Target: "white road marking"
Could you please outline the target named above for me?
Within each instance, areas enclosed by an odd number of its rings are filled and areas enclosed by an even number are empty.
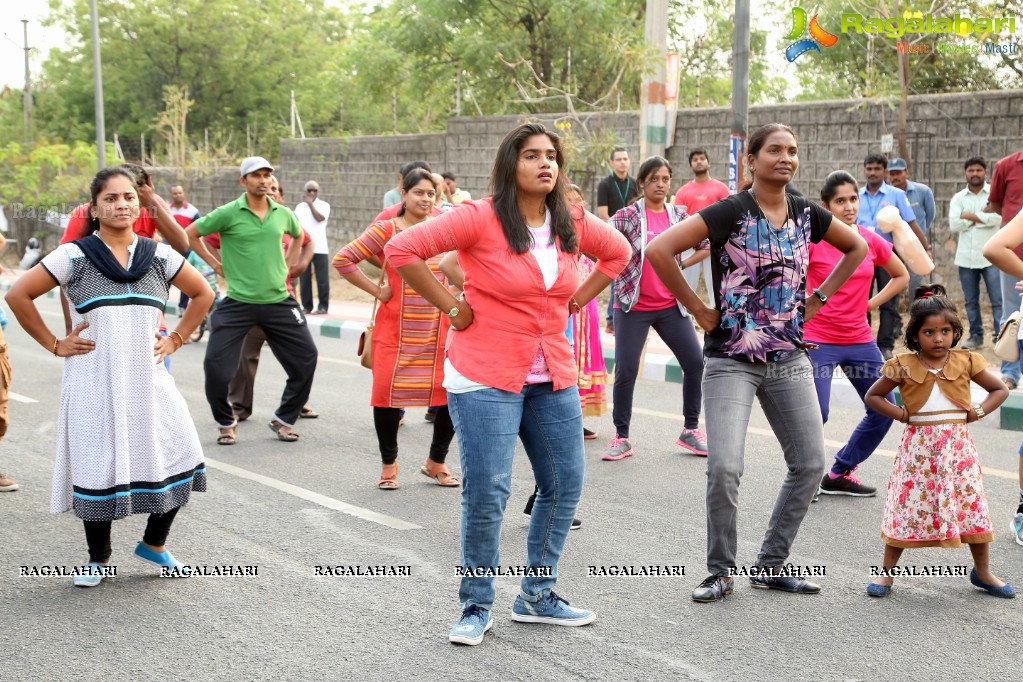
[[[677,421],[684,421],[679,415],[649,409],[634,407],[632,412]],[[984,476],[993,476],[1013,480],[1018,480],[1018,472],[1012,472],[984,466],[982,470]],[[747,426],[747,432],[763,436],[775,436],[774,431],[751,426]],[[895,451],[879,448],[873,453],[894,459],[898,455]],[[844,446],[846,442],[825,439],[825,445],[838,449]]]
[[[320,356],[317,361],[328,362],[338,364],[362,367],[361,363],[356,361],[343,360],[334,358]]]
[[[17,402],[26,403],[37,403],[38,401],[29,397],[10,391],[8,393],[9,399]]]
[[[250,480],[333,510],[339,511],[352,516],[398,530],[411,530],[422,529],[421,526],[377,512],[340,501],[301,487],[259,474],[228,464],[206,458],[204,463],[211,468],[236,476]]]

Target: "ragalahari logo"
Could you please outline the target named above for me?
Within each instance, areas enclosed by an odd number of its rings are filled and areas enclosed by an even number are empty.
[[[821,47],[830,48],[838,42],[838,36],[823,29],[818,22],[818,14],[813,16],[808,25],[806,11],[800,7],[794,7],[792,11],[792,29],[785,39],[796,40],[785,49],[785,56],[789,62],[793,62],[806,52],[811,51],[821,52]],[[810,38],[800,38],[805,32],[809,32]]]

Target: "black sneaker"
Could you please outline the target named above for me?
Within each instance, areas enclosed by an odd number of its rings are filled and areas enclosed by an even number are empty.
[[[529,497],[523,513],[527,518],[531,517],[531,512],[536,499],[536,492]],[[578,518],[574,518],[569,530],[576,530],[581,527],[582,523]]]
[[[692,600],[701,603],[707,603],[720,601],[733,592],[733,579],[729,577],[721,575],[710,575],[700,583],[700,585],[692,592]]]
[[[819,488],[820,493],[830,495],[841,495],[863,497],[871,497],[876,495],[876,488],[862,484],[860,480],[854,476],[848,471],[846,474],[836,479],[832,479],[829,474],[825,474]]]
[[[757,575],[751,575],[750,580],[752,587],[758,589],[774,589],[797,594],[817,594],[822,590],[819,585],[798,577],[785,575],[772,575],[762,568],[762,572]]]

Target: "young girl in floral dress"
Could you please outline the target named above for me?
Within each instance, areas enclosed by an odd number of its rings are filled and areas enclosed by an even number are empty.
[[[989,544],[993,539],[992,523],[984,493],[979,458],[967,426],[1003,404],[1009,392],[981,355],[965,350],[952,350],[963,335],[963,326],[942,285],[917,287],[906,335],[906,345],[913,352],[899,354],[884,364],[881,377],[868,391],[864,402],[875,411],[907,424],[890,477],[881,530],[885,545],[883,575],[866,586],[869,596],[886,597],[892,589],[893,570],[906,547],[957,547],[968,543],[975,563],[969,577],[972,584],[996,597],[1011,598],[1016,595],[1013,588],[996,577],[989,569]],[[988,391],[988,396],[978,406],[970,403],[970,380]],[[899,386],[904,408],[892,404],[884,396]]]

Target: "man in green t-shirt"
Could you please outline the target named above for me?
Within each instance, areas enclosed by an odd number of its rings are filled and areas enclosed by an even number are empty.
[[[299,257],[302,239],[293,239],[286,255],[281,246],[283,236],[301,237],[302,230],[292,211],[268,198],[273,168],[263,157],[249,157],[242,161],[240,182],[246,192],[236,200],[220,207],[193,223],[186,230],[191,248],[227,280],[228,290],[211,318],[211,332],[204,363],[206,396],[220,429],[219,445],[235,444],[237,422],[228,399],[228,386],[237,366],[244,338],[252,327],[261,326],[274,353],[287,373],[287,381],[280,405],[269,425],[280,440],[290,442],[299,440],[292,427],[309,397],[317,361],[317,350],[298,302],[289,295],[285,285],[288,269]],[[216,233],[219,237],[222,262],[210,252],[201,238]]]

